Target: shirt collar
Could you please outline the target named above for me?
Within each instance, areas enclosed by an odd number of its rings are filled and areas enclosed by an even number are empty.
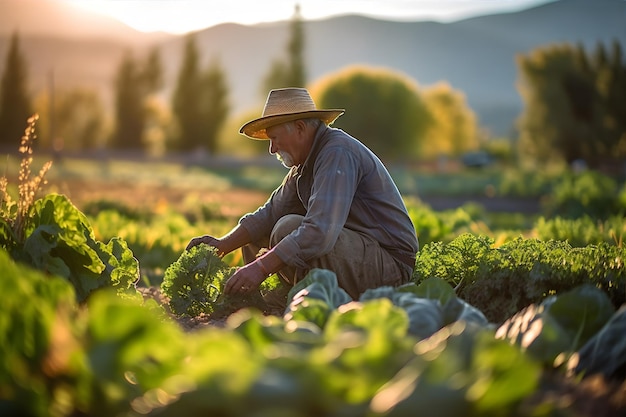
[[[326,124],[322,122],[315,133],[314,139],[311,148],[304,163],[298,167],[298,173],[303,173],[304,169],[309,163],[314,154],[318,153],[317,147],[321,140],[320,138],[324,135],[327,130],[330,129]]]

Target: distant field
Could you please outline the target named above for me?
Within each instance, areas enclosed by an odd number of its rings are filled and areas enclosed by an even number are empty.
[[[279,185],[287,171],[278,162],[271,159],[239,160],[225,158],[198,160],[187,163],[174,160],[154,160],[133,158],[65,158],[55,161],[47,176],[48,182],[46,192],[56,192],[66,194],[78,208],[83,208],[86,203],[101,200],[113,200],[129,206],[154,208],[158,205],[166,205],[175,209],[195,204],[202,204],[216,207],[225,217],[237,217],[257,207],[265,201],[273,189]],[[539,209],[539,198],[503,198],[495,194],[502,180],[502,173],[496,169],[476,170],[465,170],[457,168],[444,172],[438,172],[430,167],[422,169],[413,167],[393,166],[390,171],[402,194],[407,197],[418,198],[438,211],[459,207],[467,202],[476,202],[490,211],[536,213]],[[8,157],[1,168],[15,184],[20,161],[15,157]],[[33,164],[32,169],[35,173],[50,157],[38,156]]]

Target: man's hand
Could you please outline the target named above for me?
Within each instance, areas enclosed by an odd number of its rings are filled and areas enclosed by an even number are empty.
[[[226,283],[224,289],[224,294],[235,295],[243,295],[249,292],[256,290],[259,286],[267,277],[257,262],[253,262],[238,269],[229,279]]]
[[[209,235],[203,235],[205,236],[196,237],[192,238],[188,244],[185,250],[190,250],[191,248],[203,243],[214,247],[218,250],[218,254],[220,257],[224,255],[224,252],[221,250],[220,245],[221,241],[218,239]]]

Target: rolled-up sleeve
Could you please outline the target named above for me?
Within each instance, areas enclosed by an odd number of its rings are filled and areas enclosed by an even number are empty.
[[[296,176],[297,170],[293,167],[286,176],[281,184],[271,195],[265,204],[254,212],[246,214],[239,220],[239,224],[245,228],[249,233],[252,241],[258,241],[269,236],[276,222],[282,217],[288,214],[300,214],[304,215],[304,208],[298,197],[296,187]]]

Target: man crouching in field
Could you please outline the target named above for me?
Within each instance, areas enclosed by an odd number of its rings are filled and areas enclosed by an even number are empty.
[[[366,289],[382,286],[396,286],[410,281],[414,266],[418,243],[415,231],[401,196],[388,171],[377,157],[363,144],[343,131],[328,126],[344,113],[342,109],[318,110],[306,89],[286,88],[269,91],[262,117],[244,124],[239,132],[253,139],[269,141],[269,150],[290,170],[279,187],[272,193],[267,202],[253,213],[245,215],[228,234],[220,238],[207,235],[193,238],[186,249],[202,243],[214,246],[221,256],[241,247],[246,265],[238,269],[225,284],[225,294],[243,294],[257,289],[264,280],[275,272],[289,288],[303,278],[312,268],[324,268],[336,273],[339,285],[355,300]]]

